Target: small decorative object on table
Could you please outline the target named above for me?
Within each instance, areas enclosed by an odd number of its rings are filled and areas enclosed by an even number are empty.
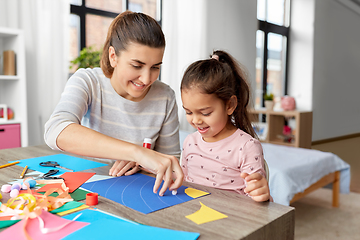
[[[296,106],[296,103],[294,98],[290,96],[286,96],[288,95],[281,97],[281,107],[284,111],[288,111],[295,110]]]
[[[269,111],[273,110],[274,104],[274,95],[271,93],[267,94],[264,95],[265,106],[268,111]]]

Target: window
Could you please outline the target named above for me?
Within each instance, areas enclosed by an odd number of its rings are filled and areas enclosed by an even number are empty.
[[[107,34],[108,28],[113,19],[120,13],[128,9],[135,12],[142,12],[154,17],[161,25],[161,0],[70,0],[70,24],[69,28],[70,34],[70,46],[69,61],[75,59],[79,54],[80,50],[86,47],[92,46],[97,50],[101,50]]]
[[[290,0],[258,0],[257,3],[258,30],[256,34],[256,46],[257,50],[256,63],[256,82],[255,105],[256,108],[264,106],[263,96],[267,93],[273,93],[276,99],[287,94],[287,72],[288,44],[290,20]]]

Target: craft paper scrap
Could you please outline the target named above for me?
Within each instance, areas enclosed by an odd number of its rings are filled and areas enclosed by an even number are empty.
[[[40,216],[44,223],[44,227],[49,228],[55,228],[63,225],[69,222],[72,222],[61,229],[57,231],[46,233],[48,234],[43,234],[40,229],[39,220],[38,218],[30,219],[27,220],[26,230],[29,235],[32,239],[41,240],[50,240],[48,239],[54,240],[61,239],[73,232],[78,230],[90,224],[88,223],[77,221],[71,221],[60,217],[54,214],[52,214],[44,210]],[[27,239],[24,232],[24,224],[26,223],[25,218],[19,222],[6,229],[0,233],[0,239],[23,240]]]
[[[149,213],[194,199],[195,198],[186,194],[185,191],[188,187],[182,186],[178,189],[176,195],[172,195],[171,191],[167,190],[163,197],[153,193],[153,187],[155,182],[155,178],[150,176],[139,173],[128,176],[124,176],[93,182],[83,184],[81,187],[90,191],[96,192],[101,196],[109,199],[145,214]]]
[[[72,156],[64,154],[57,154],[53,155],[19,160],[16,160],[21,162],[16,165],[24,167],[27,165],[29,169],[43,173],[45,173],[52,169],[58,169],[59,173],[55,176],[57,176],[69,171],[59,168],[47,167],[39,166],[39,162],[54,161],[58,163],[62,166],[71,169],[75,172],[81,171],[98,167],[107,166],[107,164],[97,162],[82,158]],[[13,160],[8,162],[14,162]]]
[[[81,206],[85,204],[80,202],[75,201],[71,201],[64,204],[64,205],[51,211],[50,212],[54,214],[66,211],[80,207]]]
[[[40,193],[41,192],[45,192],[50,189],[52,188],[61,189],[61,185],[63,184],[59,183],[53,183],[51,184],[47,184],[36,190],[36,192]]]
[[[77,212],[83,210],[87,208],[89,208],[89,206],[84,204],[85,205],[82,205],[76,208],[70,209],[69,210],[57,213],[57,215],[62,216],[67,215],[71,213]]]
[[[189,196],[193,198],[198,198],[209,194],[209,193],[196,189],[192,188],[188,187],[190,188],[185,189],[185,193]]]
[[[98,209],[86,209],[79,212],[70,214],[62,217],[65,219],[72,220],[77,214],[81,213],[81,216],[78,218],[76,219],[79,221],[91,223],[96,221],[100,219],[106,219],[123,221],[138,225],[140,223],[137,223],[127,219],[111,214]]]
[[[83,228],[67,236],[62,240],[66,240],[91,239],[114,239],[114,237],[119,236],[123,239],[141,240],[145,239],[150,240],[194,240],[198,238],[200,234],[198,233],[179,231],[168,229],[148,226],[139,224],[139,225],[134,224],[119,220],[109,219],[100,219]],[[114,232],[116,229],[116,233]]]
[[[78,201],[85,200],[86,198],[86,194],[90,192],[89,191],[79,188],[78,189],[71,193],[70,192],[71,199],[72,197],[74,201]]]
[[[112,178],[114,178],[113,176],[105,175],[101,175],[97,174],[95,175],[94,175],[89,179],[86,181],[87,183],[101,180]]]
[[[71,193],[81,186],[84,183],[88,180],[93,176],[95,175],[95,173],[83,172],[67,172],[63,174],[60,177],[64,178],[65,185],[68,187],[69,187],[69,193]]]
[[[0,229],[3,228],[11,226],[20,221],[21,220],[1,220],[0,223]]]
[[[6,216],[8,215],[4,216],[0,216],[0,221],[9,220],[11,220],[12,216],[13,215]]]
[[[187,216],[185,217],[187,218],[199,225],[200,224],[201,224],[213,221],[225,218],[229,217],[228,216],[217,211],[207,206],[200,202],[201,206],[200,210],[199,210],[194,213]]]
[[[71,193],[70,194],[71,198],[75,201],[79,201],[87,199],[86,198],[86,194],[90,192],[83,189],[78,188],[78,189]],[[52,193],[49,196],[57,197],[59,194],[56,192]],[[27,193],[27,190],[22,190],[19,192]],[[39,192],[41,191],[37,192],[36,193],[42,194],[45,194],[45,192]],[[35,192],[35,190],[32,190],[33,193],[35,193]]]

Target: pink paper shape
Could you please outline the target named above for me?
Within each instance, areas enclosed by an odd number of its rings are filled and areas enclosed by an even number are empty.
[[[45,234],[41,233],[39,225],[38,217],[34,219],[28,219],[26,227],[27,232],[32,239],[41,240],[50,240],[48,239],[54,240],[61,239],[70,234],[90,224],[88,223],[76,221],[71,221],[73,223],[68,224],[63,228],[57,231]],[[26,240],[25,232],[23,231],[23,227],[25,223],[25,220],[21,220],[21,221],[17,223],[6,229],[0,233],[0,239],[22,240]],[[43,219],[45,228],[53,228],[64,224],[70,221],[48,212],[44,210],[40,216]]]

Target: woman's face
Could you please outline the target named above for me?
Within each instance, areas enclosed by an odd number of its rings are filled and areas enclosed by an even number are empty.
[[[164,52],[164,48],[154,48],[135,43],[130,43],[125,50],[120,52],[119,56],[116,55],[113,47],[109,47],[109,55],[111,66],[115,69],[111,78],[111,83],[116,92],[121,96],[129,100],[137,102],[142,100],[145,96],[150,88],[151,84],[157,80],[160,72],[160,64],[161,66]]]

